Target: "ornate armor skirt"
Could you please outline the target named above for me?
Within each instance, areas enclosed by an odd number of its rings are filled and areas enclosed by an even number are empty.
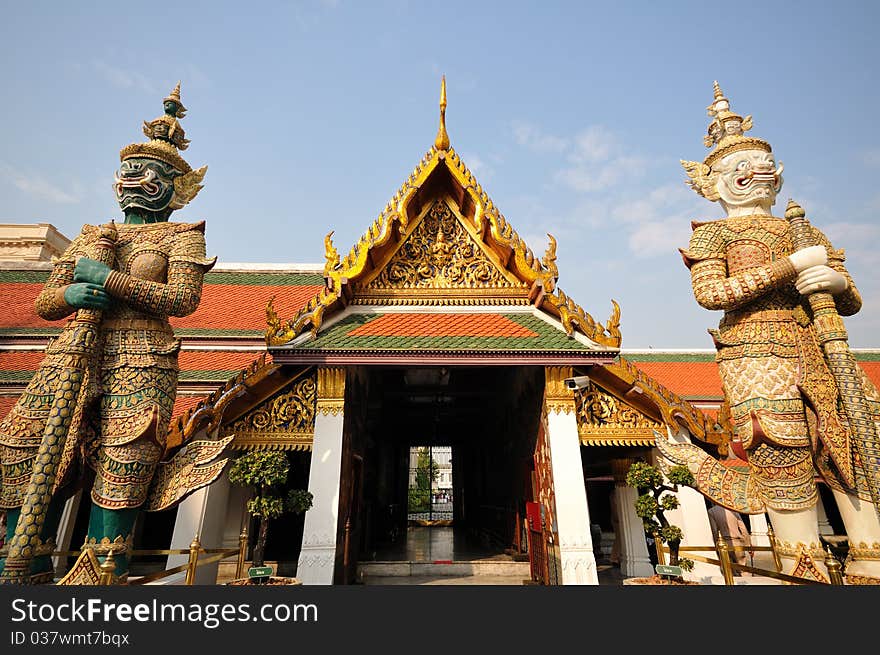
[[[74,412],[70,435],[66,441],[56,483],[56,490],[72,480],[80,462],[87,464],[96,474],[90,497],[98,506],[109,509],[139,507],[145,500],[156,465],[164,450],[167,430],[173,408],[177,379],[176,357],[168,357],[171,368],[121,366],[97,372],[89,371]],[[37,373],[16,405],[0,426],[0,471],[2,475],[1,508],[20,508],[29,481],[33,460],[36,455],[53,399],[53,381],[58,369],[44,365]],[[99,377],[98,385],[90,381]]]
[[[746,357],[719,361],[719,369],[723,387],[731,408],[731,416],[737,436],[747,451],[751,471],[762,499],[769,508],[790,510],[801,509],[815,504],[818,492],[815,484],[810,434],[804,404],[798,388],[799,360],[774,356]]]
[[[826,369],[818,391],[815,379],[810,395],[821,407],[807,406],[803,400],[804,370],[824,369],[825,363],[814,334],[806,326],[796,329],[797,341],[796,356],[780,356],[780,344],[767,344],[765,355],[753,344],[751,353],[728,357],[724,349],[719,350],[718,364],[723,388],[730,405],[735,431],[748,454],[750,469],[762,499],[768,507],[779,510],[795,510],[813,506],[819,496],[814,480],[818,473],[830,487],[870,500],[861,465],[854,463],[848,471],[852,483],[847,483],[841,474],[840,462],[853,462],[852,444],[846,430],[846,419],[837,400],[835,383]],[[860,369],[863,389],[876,419],[880,419],[880,393]],[[837,427],[828,425],[824,434],[819,434],[817,415],[837,419]]]

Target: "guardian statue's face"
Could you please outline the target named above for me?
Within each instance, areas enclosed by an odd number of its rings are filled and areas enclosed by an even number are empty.
[[[713,166],[713,171],[718,173],[716,188],[722,202],[727,208],[760,206],[769,213],[769,209],[775,202],[776,197],[782,187],[783,179],[781,175],[783,168],[781,164],[777,167],[773,154],[760,149],[738,151],[726,156]]]
[[[136,208],[153,212],[162,212],[168,208],[174,195],[173,180],[181,174],[176,168],[162,161],[145,157],[133,157],[124,160],[115,176],[114,186],[118,203],[123,211]]]

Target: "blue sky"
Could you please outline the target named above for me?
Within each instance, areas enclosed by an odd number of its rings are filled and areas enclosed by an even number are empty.
[[[713,79],[718,79],[736,112],[754,116],[753,134],[769,141],[785,167],[785,183],[777,211],[793,196],[846,255],[867,307],[847,322],[852,347],[880,347],[880,185],[880,139],[877,128],[878,4],[869,2],[729,3],[683,2],[485,2],[327,1],[222,3],[4,2],[0,38],[2,104],[0,140],[0,223],[50,222],[72,238],[82,225],[120,216],[110,187],[122,145],[142,140],[141,121],[159,116],[162,99],[180,78],[188,112],[183,124],[192,143],[184,155],[193,166],[209,164],[205,190],[175,220],[207,219],[208,249],[223,262],[320,262],[324,235],[333,228],[338,249],[345,253],[377,215],[434,140],[440,75],[447,74],[450,140],[509,221],[542,254],[549,231],[559,240],[560,286],[599,321],[608,317],[611,297],[621,303],[624,348],[712,348],[707,331],[721,316],[696,306],[677,248],[687,246],[691,220],[720,218],[720,208],[687,189],[678,159],[701,159]]]

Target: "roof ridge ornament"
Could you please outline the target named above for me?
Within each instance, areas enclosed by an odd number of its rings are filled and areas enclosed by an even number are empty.
[[[450,146],[450,140],[446,129],[445,114],[447,105],[446,92],[446,87],[445,74],[441,79],[440,108],[440,121],[437,135],[435,139],[434,145],[437,150],[447,151]]]

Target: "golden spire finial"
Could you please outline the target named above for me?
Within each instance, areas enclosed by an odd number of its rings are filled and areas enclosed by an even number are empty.
[[[721,89],[717,80],[715,80],[714,83],[714,99],[717,100],[723,98],[723,93]]]
[[[450,145],[449,137],[446,129],[445,118],[446,106],[447,108],[445,74],[441,81],[440,108],[440,123],[434,145],[437,150],[448,150]]]

